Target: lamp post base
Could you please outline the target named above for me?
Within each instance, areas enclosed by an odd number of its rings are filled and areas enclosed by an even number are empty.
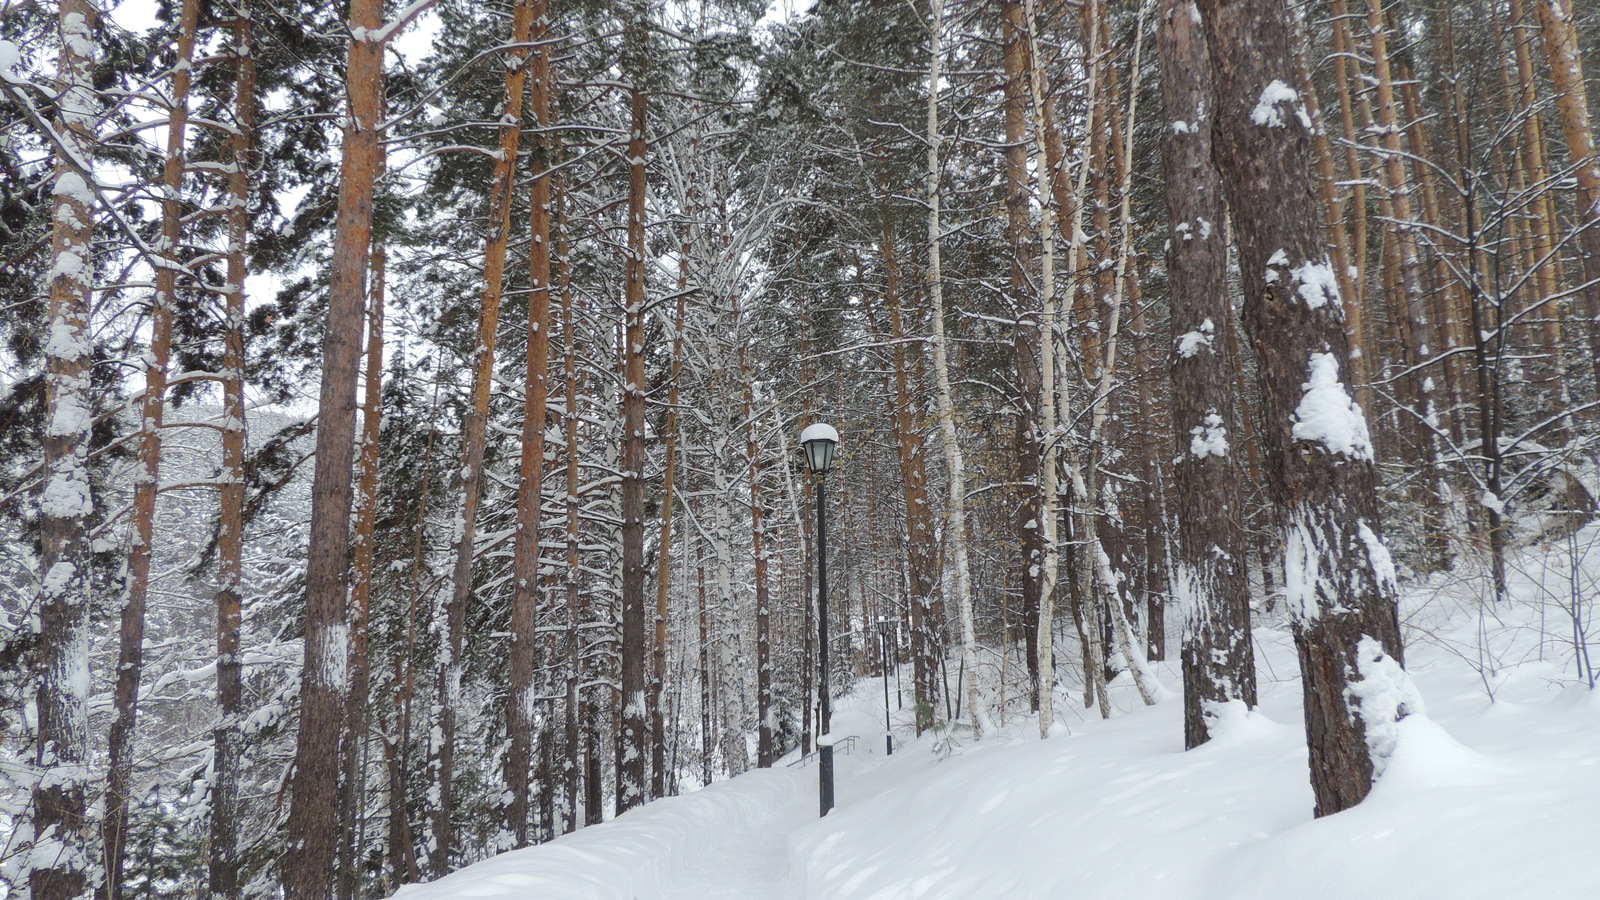
[[[819,777],[820,815],[825,817],[834,806],[834,770],[833,747],[831,742],[820,746],[819,751]]]

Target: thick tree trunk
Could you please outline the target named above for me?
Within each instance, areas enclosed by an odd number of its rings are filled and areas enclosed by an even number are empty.
[[[252,8],[249,0],[242,0],[235,13],[231,52],[235,61],[235,128],[229,139],[227,181],[231,201],[228,213],[228,284],[223,371],[224,425],[222,436],[222,482],[219,499],[217,623],[217,678],[218,720],[213,732],[213,779],[211,791],[209,878],[211,895],[218,900],[239,900],[242,886],[239,882],[239,770],[242,752],[240,728],[243,703],[242,663],[240,657],[242,610],[245,413],[244,387],[246,246],[250,231],[249,194],[255,136],[256,74],[252,46]]]
[[[18,838],[33,842],[26,887],[35,900],[75,900],[85,894],[94,864],[90,849],[92,827],[87,816],[90,571],[89,522],[93,511],[87,464],[93,404],[90,377],[91,349],[88,322],[93,266],[91,246],[95,200],[93,174],[88,167],[97,103],[93,93],[95,7],[85,0],[61,0],[59,12],[60,41],[56,130],[62,145],[55,160],[49,282],[49,340],[44,348],[46,424],[42,438],[44,488],[39,498],[41,579],[37,601],[37,641],[33,649],[34,763],[38,776],[31,790],[31,818],[18,831]]]
[[[338,829],[335,795],[347,680],[348,627],[345,604],[348,569],[356,384],[359,373],[363,311],[372,221],[374,185],[384,160],[378,125],[383,105],[383,44],[371,38],[382,22],[381,0],[352,0],[349,18],[353,30],[347,66],[348,123],[343,136],[343,158],[331,264],[318,421],[307,576],[301,708],[288,827],[289,852],[282,870],[288,900],[324,900],[332,892]]]
[[[745,721],[742,682],[745,671],[745,658],[743,652],[743,619],[733,581],[733,493],[735,481],[729,470],[734,466],[724,441],[716,452],[714,477],[716,503],[713,520],[712,549],[715,560],[715,607],[712,613],[713,641],[718,664],[715,685],[720,703],[720,747],[726,774],[731,778],[748,769],[749,762],[744,734]]]
[[[527,847],[530,810],[530,769],[534,766],[533,745],[538,703],[534,681],[537,650],[536,625],[539,595],[539,542],[548,386],[551,262],[550,147],[550,49],[539,44],[549,36],[549,0],[527,0],[514,7],[513,40],[534,44],[529,50],[514,50],[506,62],[531,72],[531,110],[541,131],[534,140],[530,162],[534,176],[530,199],[530,255],[528,327],[516,523],[513,551],[513,587],[508,682],[505,713],[508,742],[502,762],[502,777],[509,795],[502,810],[502,826],[513,848]]]
[[[1373,453],[1365,417],[1344,388],[1348,354],[1336,281],[1325,256],[1312,177],[1309,119],[1295,90],[1287,9],[1242,0],[1203,0],[1199,3],[1213,66],[1217,108],[1211,134],[1238,235],[1246,305],[1245,318],[1260,368],[1270,487],[1285,516],[1288,603],[1301,663],[1312,783],[1318,816],[1352,807],[1365,797],[1385,760],[1397,720],[1410,712],[1415,695],[1374,689],[1379,682],[1409,683],[1402,669],[1393,564],[1379,536]]]
[[[119,655],[113,694],[113,718],[109,736],[105,809],[101,822],[105,876],[103,894],[107,900],[122,900],[125,850],[144,639],[144,624],[153,550],[155,513],[162,448],[162,428],[178,274],[182,267],[183,199],[191,68],[200,7],[198,0],[183,0],[179,10],[162,184],[161,265],[156,271],[151,313],[151,339],[146,362],[132,518],[133,540],[128,559],[127,592],[121,609]]]
[[[1162,150],[1169,227],[1167,261],[1174,347],[1170,366],[1176,442],[1173,472],[1177,501],[1177,593],[1185,617],[1181,655],[1184,688],[1184,744],[1190,749],[1207,741],[1218,705],[1238,700],[1254,707],[1256,694],[1246,561],[1249,548],[1243,526],[1242,475],[1236,453],[1240,428],[1225,330],[1231,312],[1227,281],[1226,211],[1221,180],[1212,157],[1211,118],[1214,107],[1209,57],[1193,0],[1163,0],[1158,35],[1165,120],[1174,124],[1163,131]]]

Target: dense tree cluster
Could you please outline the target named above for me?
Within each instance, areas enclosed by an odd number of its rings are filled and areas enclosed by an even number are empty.
[[[105,0],[0,2],[0,884],[29,897],[373,897],[783,757],[818,740],[814,490],[793,440],[808,422],[831,421],[843,436],[830,490],[835,673],[906,664],[916,725],[981,738],[1015,715],[1036,715],[1043,736],[1066,704],[1113,715],[1107,684],[1126,678],[1147,704],[1161,696],[1151,661],[1180,660],[1189,747],[1205,742],[1223,706],[1255,704],[1251,617],[1287,622],[1300,652],[1318,814],[1358,804],[1384,768],[1395,722],[1413,710],[1397,612],[1399,580],[1482,563],[1490,605],[1507,601],[1507,549],[1572,534],[1596,506],[1573,472],[1595,463],[1600,381],[1600,158],[1595,141],[1600,15],[1573,0],[928,0],[768,7],[762,0],[356,0],[343,4],[162,0],[149,28]],[[1592,684],[1574,599],[1571,652]]]

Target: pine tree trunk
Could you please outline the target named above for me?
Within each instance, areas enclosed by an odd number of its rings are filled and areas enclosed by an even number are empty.
[[[1529,234],[1521,257],[1524,271],[1532,274],[1531,284],[1526,284],[1516,293],[1533,296],[1519,305],[1515,313],[1522,318],[1518,328],[1520,346],[1533,346],[1531,319],[1540,318],[1546,326],[1542,332],[1546,371],[1539,374],[1555,380],[1547,400],[1557,413],[1566,409],[1559,323],[1558,286],[1559,258],[1553,253],[1558,232],[1551,190],[1539,189],[1526,222],[1521,216],[1512,218],[1512,228]],[[1548,179],[1541,117],[1534,112],[1540,102],[1536,86],[1531,49],[1533,27],[1522,0],[1510,0],[1508,29],[1513,45],[1513,66],[1501,68],[1506,82],[1507,114],[1521,119],[1521,142],[1511,161],[1511,190],[1520,194],[1535,185],[1544,186]],[[1512,67],[1515,71],[1516,86],[1511,85]]]
[[[531,49],[513,51],[506,64],[523,69],[524,79],[531,72],[531,110],[540,129],[533,145],[529,168],[535,173],[530,198],[529,309],[516,523],[513,551],[513,590],[510,625],[511,641],[505,714],[508,743],[502,761],[502,776],[508,795],[501,812],[503,832],[515,849],[529,845],[530,787],[537,700],[534,679],[537,651],[536,627],[539,593],[539,542],[548,385],[551,265],[550,144],[550,81],[549,48],[539,45],[549,34],[548,0],[524,0],[513,9],[513,41],[535,44]]]
[[[1403,681],[1393,565],[1379,535],[1373,454],[1365,418],[1343,386],[1349,359],[1337,286],[1323,249],[1319,208],[1311,175],[1311,132],[1293,83],[1292,38],[1285,8],[1241,0],[1201,0],[1200,5],[1213,66],[1217,110],[1211,133],[1239,242],[1248,329],[1260,368],[1270,487],[1285,516],[1288,603],[1301,664],[1312,784],[1318,815],[1330,815],[1361,802],[1383,760],[1374,749],[1408,711],[1404,702],[1368,709],[1356,698],[1365,681],[1379,677]]]
[[[880,212],[880,250],[885,272],[885,298],[890,318],[891,357],[894,383],[890,420],[901,477],[900,482],[906,517],[907,565],[910,593],[908,615],[910,630],[914,689],[915,721],[918,732],[930,725],[934,701],[932,641],[928,631],[933,599],[939,588],[938,551],[932,512],[928,498],[925,443],[917,424],[910,383],[911,379],[900,292],[901,282],[893,220],[885,210]],[[809,536],[809,517],[802,516],[805,530]],[[809,597],[809,575],[812,564],[807,565],[807,593]],[[805,632],[809,641],[810,625]]]
[[[364,810],[365,786],[364,758],[367,735],[367,713],[370,690],[370,668],[367,651],[371,589],[375,551],[382,379],[385,272],[385,250],[380,242],[372,251],[366,363],[354,530],[351,553],[349,688],[345,716],[346,744],[341,748],[342,776],[338,789],[337,805],[342,833],[341,863],[338,896],[343,900],[354,899],[361,879],[360,824]]]
[[[712,701],[712,681],[710,669],[710,627],[706,593],[706,578],[703,541],[696,541],[698,653],[698,676],[700,695],[702,785],[711,784],[714,773],[713,762],[715,741],[713,733]]]
[[[665,434],[661,529],[658,545],[658,563],[656,587],[655,631],[650,682],[651,746],[651,799],[667,796],[669,789],[676,793],[677,784],[676,772],[668,772],[664,686],[667,674],[667,632],[671,578],[671,540],[676,498],[677,459],[681,428],[678,415],[683,347],[683,337],[688,291],[689,260],[692,238],[691,226],[685,224],[680,249],[676,307],[674,311]],[[691,186],[687,200],[686,218],[692,221],[695,192]]]
[[[1003,41],[1005,150],[1004,161],[1010,303],[1018,318],[1012,342],[1018,388],[1015,438],[1016,478],[1021,490],[1015,519],[1020,553],[1021,616],[1028,676],[1030,710],[1039,711],[1041,699],[1040,656],[1038,647],[1045,541],[1041,524],[1040,465],[1043,449],[1041,422],[1040,322],[1028,314],[1032,307],[1029,288],[1030,242],[1027,123],[1033,68],[1024,43],[1033,37],[1022,7],[1016,0],[1002,0],[1001,11]]]
[[[715,683],[720,701],[720,747],[726,773],[730,778],[743,773],[749,766],[744,730],[744,694],[742,688],[745,662],[742,650],[743,622],[733,582],[733,480],[728,473],[733,464],[723,443],[716,452],[714,477],[716,502],[713,520],[712,549],[715,562],[715,607],[712,613],[713,638],[718,666]]]
[[[1361,163],[1351,82],[1361,80],[1361,75],[1349,34],[1346,0],[1331,0],[1335,84],[1339,100],[1345,162],[1345,177],[1350,185],[1348,223],[1352,237],[1351,255],[1353,296],[1346,303],[1347,332],[1356,342],[1351,367],[1356,400],[1363,408],[1371,409],[1367,384],[1371,374],[1371,365],[1363,353],[1369,344],[1363,326],[1366,307],[1366,285],[1369,245],[1367,219],[1366,179]]]
[[[415,489],[415,512],[408,524],[411,548],[407,587],[410,597],[405,618],[403,644],[394,655],[393,662],[396,690],[394,736],[385,748],[389,769],[388,799],[390,815],[387,832],[387,873],[395,884],[417,883],[423,876],[409,806],[414,704],[416,695],[417,629],[420,602],[425,599],[424,581],[427,571],[426,517],[432,484],[433,459],[439,434],[440,384],[436,381],[426,423],[427,433],[421,463],[422,478]]]
[[[33,754],[38,779],[31,788],[31,820],[21,823],[17,838],[32,843],[26,888],[35,900],[75,900],[85,894],[94,865],[87,805],[90,573],[89,523],[93,511],[87,464],[93,404],[90,379],[91,348],[88,323],[93,268],[91,246],[95,200],[93,173],[88,169],[97,102],[93,92],[95,6],[85,0],[61,0],[59,14],[58,96],[55,129],[61,143],[55,162],[49,280],[49,340],[45,346],[45,426],[42,439],[44,487],[39,502],[39,570],[44,573],[37,599],[37,640],[33,649],[33,702],[36,713]]]
[[[765,539],[764,528],[765,515],[762,503],[759,426],[755,405],[753,377],[746,357],[745,342],[741,341],[739,354],[746,436],[746,452],[748,468],[748,500],[750,508],[752,551],[754,561],[756,632],[757,767],[770,768],[775,757],[773,740],[771,614],[768,563],[764,546]]]
[[[630,59],[626,70],[633,81],[630,90],[630,132],[627,147],[629,182],[627,209],[627,257],[625,271],[624,356],[622,402],[622,438],[621,535],[622,557],[621,604],[621,692],[623,705],[618,739],[617,810],[619,814],[643,803],[648,786],[649,723],[646,695],[646,661],[649,643],[646,626],[644,538],[645,393],[646,389],[645,281],[646,141],[647,97],[642,83],[648,63],[647,10],[642,2],[635,3],[626,39]]]
[[[1465,407],[1461,379],[1461,338],[1459,317],[1464,295],[1459,281],[1454,278],[1445,255],[1435,247],[1431,249],[1432,265],[1426,268],[1426,293],[1434,323],[1435,355],[1440,358],[1438,370],[1444,381],[1444,403],[1440,410],[1438,430],[1459,443],[1466,441],[1459,411]],[[1406,120],[1407,149],[1415,160],[1432,160],[1435,155],[1420,97],[1420,88],[1407,54],[1394,58],[1396,86],[1401,98],[1401,111]],[[1439,199],[1438,171],[1434,166],[1420,162],[1413,164],[1422,204],[1422,222],[1439,233],[1450,227]],[[1558,329],[1552,359],[1560,359]],[[1564,388],[1556,396],[1564,396]],[[1399,28],[1392,24],[1391,31]],[[1553,317],[1548,322],[1559,321]]]
[[[1582,229],[1578,241],[1585,287],[1582,292],[1585,303],[1586,332],[1597,385],[1600,385],[1600,156],[1589,114],[1589,104],[1578,33],[1573,17],[1574,3],[1570,0],[1529,0],[1537,5],[1557,112],[1561,122],[1569,163],[1575,170],[1577,184],[1575,218],[1577,228]]]
[[[447,872],[455,849],[454,814],[454,786],[457,721],[461,699],[462,659],[468,599],[471,593],[477,518],[480,503],[489,409],[512,206],[527,70],[522,61],[531,26],[529,0],[520,0],[513,9],[512,28],[499,131],[499,146],[489,193],[488,235],[484,263],[485,286],[481,296],[475,346],[472,356],[473,387],[462,425],[461,492],[454,547],[451,592],[445,611],[445,627],[439,661],[438,744],[433,765],[437,804],[433,811],[431,869],[435,878]]]
[[[1158,35],[1165,120],[1174,124],[1162,132],[1163,169],[1169,225],[1167,257],[1174,350],[1171,360],[1178,562],[1175,581],[1184,624],[1181,658],[1184,687],[1185,748],[1193,748],[1208,740],[1216,706],[1238,699],[1253,707],[1256,701],[1247,571],[1248,545],[1243,526],[1242,475],[1236,454],[1240,430],[1225,329],[1231,312],[1227,281],[1226,212],[1221,179],[1212,158],[1210,61],[1193,0],[1163,0]]]
[[[1103,448],[1114,446],[1108,435],[1113,380],[1117,374],[1118,350],[1131,244],[1131,213],[1128,177],[1132,161],[1132,134],[1130,129],[1120,150],[1114,149],[1117,137],[1123,137],[1113,99],[1115,85],[1112,81],[1103,105],[1112,126],[1107,154],[1121,153],[1114,169],[1121,176],[1119,221],[1120,235],[1115,264],[1107,268],[1111,244],[1108,237],[1102,238],[1100,289],[1108,307],[1096,358],[1097,382],[1091,403],[1089,435],[1090,457],[1085,466],[1068,456],[1078,500],[1088,512],[1083,523],[1083,537],[1091,557],[1089,567],[1098,577],[1105,605],[1104,612],[1110,630],[1129,667],[1129,672],[1145,705],[1154,704],[1154,696],[1146,682],[1142,653],[1136,651],[1121,590],[1118,564],[1126,543],[1119,532],[1110,543],[1103,537],[1101,518],[1120,532],[1120,518],[1092,511],[1100,499],[1099,470]],[[1145,10],[1142,6],[1134,36],[1135,42],[1132,89],[1130,93],[1128,122],[1136,121],[1139,68]],[[1109,186],[1097,190],[1096,229],[1106,235],[1110,233]],[[1105,40],[1104,9],[1091,13],[1085,28],[1100,30]]]
[[[211,790],[209,877],[211,895],[218,900],[239,900],[242,894],[239,878],[239,770],[242,752],[240,728],[243,703],[242,663],[239,657],[242,620],[243,535],[245,424],[244,374],[246,247],[250,233],[249,190],[255,139],[256,76],[252,45],[252,5],[245,0],[236,9],[231,50],[235,64],[235,123],[229,142],[227,182],[231,201],[228,213],[228,284],[223,372],[224,422],[222,437],[222,482],[219,499],[217,623],[217,674],[218,720],[213,732],[213,779]]]
[[[113,718],[109,736],[105,809],[101,822],[105,875],[104,896],[109,900],[122,900],[125,847],[144,642],[144,624],[152,558],[157,491],[162,450],[162,428],[178,274],[182,266],[183,196],[191,68],[199,11],[199,0],[183,0],[179,11],[162,184],[161,251],[162,264],[156,271],[151,313],[151,339],[146,363],[132,519],[133,540],[128,559],[127,592],[121,609],[118,660],[113,697]]]
[[[1381,148],[1382,170],[1390,215],[1388,240],[1393,242],[1400,293],[1397,316],[1405,342],[1406,373],[1398,397],[1414,406],[1405,416],[1405,430],[1413,435],[1409,460],[1420,473],[1411,494],[1421,515],[1420,529],[1427,555],[1418,559],[1420,569],[1439,570],[1448,564],[1448,548],[1445,542],[1443,515],[1445,499],[1437,463],[1439,455],[1437,432],[1438,411],[1433,396],[1436,340],[1424,290],[1422,263],[1416,237],[1416,224],[1409,188],[1381,0],[1367,0],[1369,33],[1376,85],[1376,130]],[[1385,298],[1394,308],[1396,298],[1386,292]]]
[[[347,68],[348,123],[343,136],[343,154],[330,274],[318,421],[307,573],[301,706],[287,831],[292,865],[284,865],[282,876],[288,900],[324,900],[332,893],[339,826],[334,802],[347,683],[348,627],[346,609],[356,392],[361,352],[361,330],[372,222],[374,185],[384,160],[378,125],[383,105],[383,45],[370,36],[382,24],[382,0],[352,0],[349,20],[356,36],[350,41]]]
[[[1342,297],[1353,298],[1359,296],[1351,264],[1350,240],[1346,227],[1346,205],[1340,194],[1332,148],[1313,83],[1308,57],[1308,42],[1301,13],[1297,12],[1294,18],[1294,53],[1298,78],[1297,84],[1312,123],[1319,185],[1325,209],[1325,232],[1328,238],[1332,264]],[[1365,392],[1367,383],[1365,361],[1362,344],[1362,316],[1364,312],[1362,303],[1346,303],[1345,331],[1351,349],[1350,368],[1353,388],[1359,396]],[[1337,62],[1342,72],[1345,61],[1342,57]],[[1364,209],[1358,208],[1355,215],[1364,216]]]
[[[565,756],[562,763],[565,807],[564,832],[576,831],[582,824],[579,813],[584,775],[580,729],[583,704],[580,697],[581,662],[578,629],[581,619],[580,493],[577,340],[573,307],[574,299],[570,283],[569,246],[566,224],[565,180],[557,180],[557,246],[563,339],[563,375],[564,387],[563,418],[565,463],[565,577],[563,582],[566,618],[564,653],[567,667],[564,689],[564,738]]]

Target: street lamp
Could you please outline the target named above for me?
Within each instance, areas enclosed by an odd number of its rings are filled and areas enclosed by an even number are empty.
[[[816,477],[817,489],[816,517],[817,521],[817,596],[819,651],[819,779],[820,813],[823,817],[834,807],[833,742],[831,732],[831,711],[826,557],[825,477],[830,469],[839,434],[833,426],[816,422],[804,429],[799,438],[809,470]]]
[[[886,617],[879,617],[880,649],[882,661],[884,699],[885,703],[886,755],[893,755],[893,743],[890,714],[889,691],[890,645],[893,623]]]

